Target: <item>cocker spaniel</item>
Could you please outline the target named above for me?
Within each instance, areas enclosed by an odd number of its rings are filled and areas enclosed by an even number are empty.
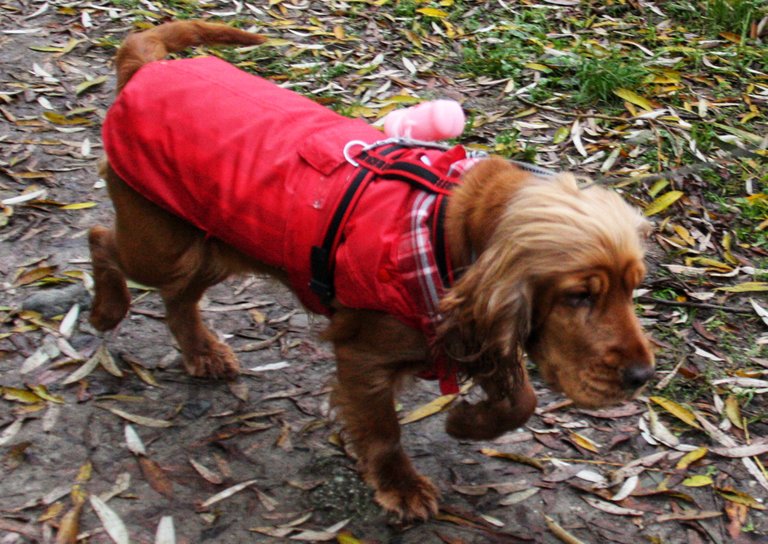
[[[102,170],[116,214],[114,227],[92,227],[89,239],[96,287],[90,321],[99,331],[114,328],[128,312],[130,300],[125,278],[158,288],[166,307],[167,324],[181,348],[185,369],[193,376],[232,379],[240,369],[234,353],[204,326],[197,303],[207,288],[236,273],[267,272],[290,287],[308,309],[331,317],[324,337],[334,344],[338,373],[332,396],[366,479],[380,505],[404,519],[425,518],[437,511],[439,490],[415,469],[402,447],[394,397],[407,376],[439,377],[442,392],[455,392],[460,381],[469,378],[481,386],[487,398],[474,404],[459,400],[447,415],[447,432],[458,438],[489,439],[525,423],[537,404],[523,360],[526,352],[547,382],[582,406],[599,407],[629,399],[653,376],[654,356],[634,312],[632,294],[644,276],[643,235],[648,227],[642,216],[613,192],[597,186],[580,188],[570,173],[547,178],[497,157],[474,157],[460,146],[448,150],[384,139],[379,131],[361,121],[343,118],[312,101],[211,57],[167,61],[166,54],[200,44],[260,44],[264,37],[221,25],[186,20],[129,35],[116,56],[118,95],[103,125],[107,161]]]

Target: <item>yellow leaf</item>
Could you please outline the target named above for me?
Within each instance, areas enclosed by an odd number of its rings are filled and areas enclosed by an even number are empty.
[[[736,293],[749,292],[757,292],[768,291],[768,282],[746,282],[741,284],[733,286],[727,287],[720,287],[715,289],[717,290]]]
[[[741,37],[737,34],[730,32],[725,31],[720,33],[720,36],[726,39],[727,40],[737,44],[741,44]]]
[[[674,190],[666,193],[657,198],[647,206],[644,212],[645,216],[651,216],[661,212],[670,206],[682,197],[684,193],[681,191]]]
[[[676,466],[677,469],[685,470],[692,464],[705,456],[708,452],[708,448],[704,447],[701,447],[697,449],[688,453],[681,458],[678,462]]]
[[[36,395],[45,400],[60,404],[64,404],[64,400],[62,397],[50,394],[44,385],[39,384],[28,386]]]
[[[336,537],[338,544],[362,544],[362,541],[356,538],[352,535],[346,532],[341,532]]]
[[[344,40],[346,36],[344,28],[340,25],[336,25],[333,29],[334,36],[339,40]]]
[[[634,92],[628,89],[620,88],[613,91],[616,95],[630,103],[638,106],[648,111],[652,111],[654,109],[653,106],[649,100]]]
[[[454,39],[457,35],[456,28],[449,21],[445,20],[442,21],[442,22],[446,30],[446,36],[450,39]]]
[[[97,206],[97,202],[81,202],[79,203],[74,203],[60,206],[60,209],[65,210],[78,210],[91,208]]]
[[[72,38],[70,38],[70,39],[64,48],[62,49],[61,54],[64,55],[70,52],[80,43],[84,41],[85,40],[79,40]]]
[[[3,396],[6,400],[15,401],[30,404],[38,403],[42,401],[40,397],[34,393],[28,390],[10,387],[2,387]]]
[[[81,483],[89,481],[91,479],[93,471],[92,462],[88,461],[80,467],[76,480],[77,482]]]
[[[580,434],[575,432],[571,432],[569,436],[573,441],[581,447],[595,453],[599,453],[599,447],[593,441],[586,437]]]
[[[552,70],[547,66],[542,64],[536,63],[528,63],[524,65],[525,67],[536,71],[546,72],[550,72]]]
[[[152,374],[146,368],[134,361],[128,360],[129,365],[133,371],[141,380],[149,385],[156,387],[161,387]]]
[[[728,501],[744,505],[757,510],[766,510],[766,506],[762,504],[755,498],[745,493],[731,489],[715,487],[715,491]]]
[[[743,429],[743,423],[738,400],[734,395],[730,395],[726,398],[725,405],[725,413],[728,419],[739,429]]]
[[[677,403],[664,397],[657,396],[653,396],[649,399],[660,406],[668,412],[695,429],[701,429],[700,425],[699,425],[693,412]]]
[[[704,257],[692,257],[685,260],[687,266],[691,266],[695,264],[699,264],[711,268],[713,268],[724,271],[731,271],[732,267],[725,263],[710,258]]]
[[[669,185],[669,181],[665,179],[661,179],[654,183],[654,184],[648,191],[650,196],[655,198],[658,193]]]
[[[553,144],[559,144],[567,140],[570,134],[570,126],[560,126],[555,132],[553,138]]]
[[[75,91],[76,95],[79,95],[93,87],[98,86],[104,83],[108,80],[108,76],[103,76],[92,79],[84,81],[79,84],[75,87]]]
[[[76,544],[79,531],[79,523],[80,517],[83,507],[83,503],[76,503],[63,517],[60,521],[56,539],[56,544]]]
[[[534,107],[530,107],[532,108],[527,108],[519,112],[515,113],[512,117],[512,118],[517,119],[526,117],[538,113],[539,110]]]
[[[49,506],[37,519],[37,522],[40,523],[52,520],[56,518],[62,512],[64,507],[64,502],[58,501]]]
[[[448,395],[443,395],[405,415],[400,422],[402,425],[414,422],[436,414],[443,410],[456,399],[457,395],[455,394],[450,394]]]
[[[673,225],[672,228],[676,233],[687,245],[691,246],[695,246],[695,240],[686,228],[680,225]]]
[[[70,492],[71,499],[75,505],[83,504],[86,499],[87,499],[88,495],[87,491],[78,483],[73,486]]]
[[[85,118],[81,117],[74,117],[70,118],[64,115],[57,113],[49,111],[43,112],[43,117],[49,121],[55,124],[64,125],[90,125],[91,121]]]
[[[269,46],[274,47],[278,47],[292,45],[296,42],[291,40],[279,38],[270,38],[258,47]]]
[[[415,11],[429,17],[441,18],[445,18],[449,15],[446,11],[435,8],[427,7],[423,8],[420,8]]]
[[[752,111],[745,114],[741,117],[739,119],[739,123],[741,124],[745,124],[752,120],[753,119],[761,116],[761,113],[757,111]]]
[[[654,70],[655,74],[652,79],[652,83],[663,84],[677,83],[681,82],[682,78],[681,74],[679,72],[669,69],[657,69],[659,70]]]
[[[682,485],[689,487],[703,487],[708,486],[713,484],[713,480],[710,476],[702,475],[697,475],[690,477],[683,480]]]
[[[544,470],[544,465],[540,460],[523,455],[510,452],[501,452],[497,450],[488,448],[484,448],[480,450],[482,454],[492,457],[504,459],[519,463],[530,465],[540,470]]]
[[[738,265],[739,261],[734,257],[731,250],[732,246],[733,238],[730,232],[726,232],[723,236],[723,239],[722,243],[724,251],[724,256],[726,261],[734,265]]]
[[[33,283],[51,275],[58,268],[55,266],[42,266],[22,273],[14,282],[14,286],[16,287]]]

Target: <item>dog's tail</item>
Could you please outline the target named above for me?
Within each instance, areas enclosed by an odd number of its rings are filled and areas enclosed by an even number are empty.
[[[130,34],[119,48],[116,58],[117,82],[118,94],[135,72],[147,63],[165,58],[169,53],[178,52],[195,45],[223,45],[227,44],[248,45],[258,45],[267,40],[265,36],[248,32],[225,25],[193,20],[188,21],[177,21],[163,24],[142,32]]]

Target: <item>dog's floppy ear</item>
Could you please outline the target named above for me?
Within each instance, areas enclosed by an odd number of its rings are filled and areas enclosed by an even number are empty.
[[[493,392],[496,400],[524,389],[528,379],[523,366],[523,346],[530,332],[532,286],[527,283],[525,272],[509,265],[517,256],[506,254],[510,244],[491,244],[442,299],[440,307],[441,321],[438,326],[436,347],[455,365],[459,374],[482,382],[486,377],[498,385],[498,391]]]
[[[438,329],[438,347],[455,364],[459,374],[474,379],[484,390],[487,398],[474,404],[462,401],[450,411],[446,424],[446,431],[456,438],[482,440],[490,439],[524,424],[536,408],[536,398],[524,365],[523,346],[530,331],[531,307],[531,289],[522,270],[511,270],[501,262],[505,257],[491,247],[484,252],[478,260],[446,295],[441,302],[442,320]]]

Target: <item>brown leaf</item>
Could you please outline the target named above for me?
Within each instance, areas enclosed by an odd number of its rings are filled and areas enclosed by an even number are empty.
[[[708,519],[722,516],[721,512],[687,509],[679,512],[657,516],[656,520],[657,522],[676,521],[690,521]]]
[[[745,505],[727,501],[724,508],[726,514],[729,519],[728,527],[728,532],[732,539],[737,539],[741,533],[743,525],[746,522],[749,509]]]
[[[168,498],[173,498],[173,484],[158,464],[148,457],[139,457],[138,460],[145,479],[154,490],[160,494]]]
[[[289,425],[284,421],[281,432],[275,443],[275,445],[286,451],[291,451],[293,448],[291,440],[291,429]]]

